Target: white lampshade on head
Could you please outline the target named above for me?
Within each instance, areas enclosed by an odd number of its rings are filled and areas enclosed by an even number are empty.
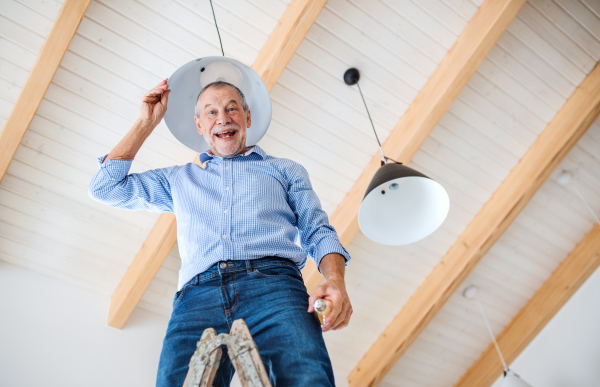
[[[449,197],[445,189],[437,182],[407,166],[397,163],[389,163],[382,166],[374,176],[363,199],[359,212],[358,218],[360,229],[367,237],[376,242],[386,245],[403,245],[419,241],[434,232],[444,221],[449,211]]]
[[[272,110],[271,101],[267,88],[258,74],[248,66],[236,60],[227,57],[214,56],[197,59],[187,63],[175,71],[168,81],[171,90],[166,114],[164,118],[167,126],[173,135],[182,143],[193,150],[201,153],[210,149],[204,138],[198,132],[194,119],[196,102],[200,92],[206,85],[218,81],[225,81],[239,88],[244,95],[251,112],[252,124],[247,130],[246,146],[256,145],[266,132],[271,122]]]
[[[527,383],[522,379],[515,373],[511,370],[509,369],[505,371],[503,380],[502,387],[532,387],[531,385]]]

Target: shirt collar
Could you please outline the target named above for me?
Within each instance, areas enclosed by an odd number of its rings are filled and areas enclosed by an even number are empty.
[[[250,147],[244,154],[240,154],[233,157],[245,156],[247,156],[252,153],[256,153],[264,159],[266,157],[266,153],[257,145]],[[212,154],[207,153],[210,151],[207,151],[200,154],[199,155],[199,159],[202,164],[211,159],[214,158],[222,159],[221,157],[212,155]]]

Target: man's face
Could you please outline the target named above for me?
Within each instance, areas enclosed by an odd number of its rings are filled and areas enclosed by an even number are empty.
[[[251,126],[251,121],[250,110],[244,112],[238,92],[233,88],[229,86],[223,86],[221,87],[211,87],[205,90],[198,102],[199,106],[199,116],[195,118],[198,131],[205,139],[214,155],[222,157],[231,157],[246,151],[246,129]]]

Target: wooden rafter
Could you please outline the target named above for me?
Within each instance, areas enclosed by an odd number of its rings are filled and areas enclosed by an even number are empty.
[[[589,277],[600,265],[600,225],[596,224],[564,260],[500,334],[497,338],[498,344],[507,364],[511,364]],[[468,387],[473,386],[490,387],[503,371],[503,367],[493,344],[490,345],[461,378],[455,387]]]
[[[109,310],[108,325],[120,329],[122,328],[174,245],[176,240],[176,223],[174,214],[162,214],[112,296]],[[252,67],[261,77],[270,91],[277,81],[328,0],[292,0],[255,61]],[[309,260],[304,272],[308,273],[317,272],[316,265]],[[314,276],[305,276],[307,284],[315,282]]]
[[[464,87],[524,4],[526,0],[486,0],[478,10],[433,74],[398,123],[383,145],[385,155],[407,165],[414,156]],[[364,194],[372,177],[380,166],[381,155],[378,151],[331,217],[331,223],[337,231],[343,244],[348,245],[359,231],[358,220],[358,211]]]
[[[374,386],[378,384],[424,329],[481,259],[499,238],[576,143],[600,114],[600,66],[597,65],[576,90],[492,196],[471,222],[444,256],[350,374],[348,379],[350,386]]]
[[[45,41],[23,88],[10,114],[0,135],[0,183],[4,177],[15,154],[56,72],[63,57],[66,52],[89,5],[91,0],[65,0],[48,36]]]

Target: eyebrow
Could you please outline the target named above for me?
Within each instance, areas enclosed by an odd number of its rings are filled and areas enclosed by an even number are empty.
[[[232,103],[232,102],[236,104],[238,104],[238,103],[235,99],[231,99],[227,104]],[[212,106],[212,104],[210,103],[208,103],[204,105],[204,108],[206,108],[210,106]]]

